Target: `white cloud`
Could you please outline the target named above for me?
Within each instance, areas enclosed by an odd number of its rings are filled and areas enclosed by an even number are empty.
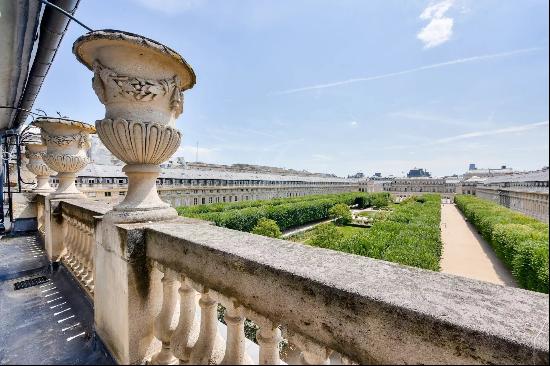
[[[354,128],[358,126],[358,122],[354,120],[350,122],[349,121],[349,125]]]
[[[164,13],[170,15],[176,15],[188,11],[193,8],[201,4],[204,0],[133,0],[140,5],[151,10]]]
[[[421,19],[430,21],[425,27],[421,29],[417,36],[424,44],[424,48],[430,48],[438,46],[446,42],[452,37],[454,21],[452,18],[445,16],[446,12],[453,6],[454,0],[445,0],[432,4],[423,10],[419,18]]]
[[[304,87],[274,92],[270,93],[273,95],[280,95],[291,94],[305,91],[322,89],[340,86],[360,82],[364,82],[395,77],[407,74],[415,73],[421,71],[454,65],[490,59],[510,56],[518,54],[536,51],[540,50],[540,47],[533,47],[492,54],[473,56],[429,65],[421,66],[416,68],[373,76],[367,77],[349,79],[335,82]]]

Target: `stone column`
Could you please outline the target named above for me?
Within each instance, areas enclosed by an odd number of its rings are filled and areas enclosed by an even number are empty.
[[[126,32],[110,30],[98,30],[86,34],[77,39],[73,45],[73,52],[79,61],[93,72],[92,86],[100,102],[105,105],[105,117],[95,122],[99,137],[106,147],[119,159],[127,163],[123,169],[128,177],[128,191],[123,201],[104,216],[96,232],[96,245],[94,275],[94,313],[96,330],[118,362],[123,364],[144,362],[152,355],[158,352],[160,345],[154,336],[153,325],[159,294],[163,291],[159,286],[160,282],[151,277],[146,258],[143,238],[129,237],[121,234],[122,226],[129,225],[136,229],[144,227],[145,223],[177,218],[177,211],[161,200],[157,192],[156,180],[160,173],[160,164],[171,157],[180,146],[182,135],[175,127],[176,120],[183,112],[183,91],[195,85],[195,73],[179,54],[164,45],[144,37]],[[112,304],[125,304],[122,308]]]
[[[86,166],[89,162],[86,151],[91,147],[90,134],[95,133],[95,127],[85,123],[64,118],[50,117],[39,117],[32,123],[41,129],[41,138],[47,149],[42,159],[52,171],[58,172],[59,184],[58,188],[45,199],[45,246],[48,257],[51,261],[59,261],[63,251],[62,222],[58,208],[61,199],[81,199],[87,197],[77,189],[75,183],[76,173]]]
[[[47,150],[47,146],[43,144],[39,143],[30,143],[25,145],[26,148],[25,155],[29,160],[26,166],[32,173],[36,175],[37,180],[37,184],[33,191],[33,192],[38,193],[49,193],[53,191],[53,189],[49,183],[49,177],[52,173],[52,170],[47,166],[43,160],[43,157]]]

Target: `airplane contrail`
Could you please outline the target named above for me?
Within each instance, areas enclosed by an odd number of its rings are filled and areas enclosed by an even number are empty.
[[[535,47],[531,48],[525,48],[506,52],[484,55],[475,56],[448,61],[419,67],[411,69],[362,78],[354,78],[341,81],[298,88],[270,93],[273,95],[280,95],[291,94],[305,91],[323,89],[360,82],[364,82],[388,78],[394,77],[417,72],[427,70],[448,66],[484,60],[510,56],[518,54],[537,51],[543,49],[540,47]]]

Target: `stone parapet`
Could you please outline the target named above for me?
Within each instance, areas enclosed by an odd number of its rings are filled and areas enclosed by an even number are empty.
[[[496,363],[501,364],[548,363],[548,318],[549,303],[547,295],[389,263],[364,257],[336,252],[211,226],[191,224],[182,221],[156,224],[145,229],[144,241],[148,261],[156,264],[172,277],[186,278],[198,285],[197,289],[208,290],[241,306],[251,319],[268,321],[272,330],[280,326],[289,334],[295,334],[320,349],[329,349],[360,363],[432,364],[437,363]],[[306,358],[309,347],[300,350]]]

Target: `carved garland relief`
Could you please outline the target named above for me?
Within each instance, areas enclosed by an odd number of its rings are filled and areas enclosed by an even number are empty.
[[[181,114],[183,110],[183,94],[179,86],[180,81],[177,75],[170,79],[152,80],[129,76],[119,75],[114,71],[104,66],[96,60],[93,65],[94,76],[92,82],[93,88],[101,103],[108,104],[107,95],[119,95],[131,100],[139,102],[147,102],[155,100],[159,97],[170,95],[170,109],[177,115]]]
[[[77,142],[79,148],[87,149],[91,147],[91,137],[87,134],[83,133],[79,133],[72,135],[64,135],[66,136],[59,135],[55,136],[51,136],[43,130],[41,134],[43,141],[47,144],[53,144],[59,146],[67,146],[74,142]]]
[[[61,153],[59,154],[47,154],[44,156],[44,160],[48,166],[57,172],[62,172],[75,173],[85,167],[89,162],[89,158],[85,155],[69,155]]]

